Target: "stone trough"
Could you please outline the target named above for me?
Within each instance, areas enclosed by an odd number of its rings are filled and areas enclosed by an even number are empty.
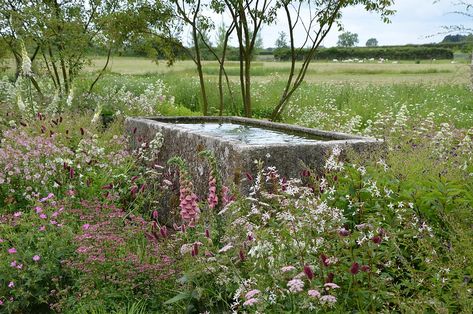
[[[130,145],[135,148],[145,142],[152,140],[157,132],[161,133],[165,141],[158,157],[163,166],[170,157],[180,156],[187,162],[198,193],[203,193],[207,189],[208,167],[198,154],[201,150],[209,150],[213,152],[217,160],[224,184],[229,185],[234,182],[244,190],[248,187],[244,182],[245,174],[254,172],[256,167],[254,161],[258,159],[264,161],[266,166],[276,166],[281,176],[288,178],[300,177],[300,173],[308,167],[315,169],[322,167],[328,155],[334,146],[339,146],[344,150],[351,149],[357,152],[367,152],[378,149],[384,142],[380,140],[334,132],[330,132],[291,125],[238,117],[130,117],[125,120],[126,129],[130,137]]]

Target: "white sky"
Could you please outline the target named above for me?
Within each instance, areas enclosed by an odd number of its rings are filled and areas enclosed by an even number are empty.
[[[441,26],[456,25],[463,25],[466,27],[473,28],[473,19],[456,14],[451,13],[459,8],[451,4],[456,0],[442,0],[437,3],[432,0],[395,0],[395,4],[392,8],[398,12],[391,18],[392,24],[384,24],[377,14],[364,12],[363,7],[351,7],[344,10],[342,21],[346,31],[354,32],[359,35],[359,46],[364,46],[367,40],[372,37],[376,38],[380,45],[395,45],[428,43],[441,41],[445,34],[435,35],[443,31]],[[285,31],[287,34],[287,24],[282,15],[273,25],[265,26],[261,33],[265,47],[273,47],[280,31]],[[323,43],[325,47],[336,46],[339,33],[337,29],[333,28]],[[212,16],[213,21],[218,25],[225,18],[221,16]],[[296,31],[296,43],[302,41],[302,35],[298,37]],[[212,36],[212,41],[215,42],[215,36]]]

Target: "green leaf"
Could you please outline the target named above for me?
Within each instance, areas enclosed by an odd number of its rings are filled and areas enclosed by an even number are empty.
[[[175,303],[185,299],[191,298],[191,294],[190,294],[187,292],[182,292],[170,299],[165,302],[164,301],[164,305],[167,305]]]

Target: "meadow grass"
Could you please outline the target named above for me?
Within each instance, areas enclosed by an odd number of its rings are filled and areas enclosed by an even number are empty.
[[[376,83],[384,84],[405,82],[414,83],[455,83],[462,84],[468,82],[468,65],[464,63],[457,63],[453,64],[444,60],[438,61],[424,61],[417,65],[414,61],[402,61],[396,64],[389,62],[381,64],[376,62],[360,63],[313,62],[309,67],[306,78],[306,82],[334,82],[347,81],[371,84]],[[192,61],[178,61],[169,67],[165,61],[154,62],[146,58],[123,57],[113,57],[108,71],[115,73],[135,75],[150,74],[170,74],[192,76],[198,76]],[[266,81],[276,75],[286,76],[290,68],[290,63],[286,62],[255,61],[252,66],[252,76],[255,81]],[[205,75],[210,79],[216,79],[219,71],[217,62],[205,61],[203,69]],[[226,64],[227,73],[233,81],[237,81],[239,72],[238,62],[231,61]],[[105,58],[94,58],[91,64],[85,70],[90,71],[100,70],[105,62]]]
[[[322,109],[346,113],[346,119],[350,116],[359,116],[362,124],[371,119],[378,113],[391,110],[396,111],[403,105],[410,105],[416,107],[413,111],[416,115],[426,116],[431,112],[441,112],[436,117],[440,122],[449,122],[458,127],[467,128],[473,125],[473,99],[467,84],[468,78],[468,66],[459,64],[338,64],[316,63],[308,71],[307,79],[295,93],[288,107],[291,111],[283,117],[287,122],[298,123],[298,114],[303,115],[304,110]],[[115,68],[98,83],[96,91],[100,93],[102,89],[112,86],[119,88],[123,87],[137,95],[142,94],[147,85],[161,79],[167,86],[167,93],[175,98],[175,102],[196,113],[200,111],[201,97],[198,79],[191,62],[180,62],[170,68],[162,64],[154,65],[157,69],[156,73],[149,72],[142,74],[127,74],[125,70],[121,73],[115,73]],[[257,62],[253,70],[253,112],[255,117],[267,119],[278,102],[285,84],[288,63]],[[232,95],[226,90],[224,97],[225,106],[224,115],[243,115],[238,79],[235,75],[238,71],[237,63],[233,62],[227,70],[230,76]],[[217,79],[215,75],[206,75],[207,90],[210,106],[210,114],[218,114],[218,101]],[[217,63],[206,63],[204,73],[218,73]],[[123,58],[122,66],[130,67],[135,59]],[[313,122],[311,126],[325,128],[326,124]],[[139,64],[146,61],[141,58],[135,68],[139,69]],[[82,82],[85,83],[91,79],[88,74]]]

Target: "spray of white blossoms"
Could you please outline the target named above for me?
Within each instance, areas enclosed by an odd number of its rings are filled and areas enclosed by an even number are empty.
[[[102,111],[102,105],[100,104],[98,105],[97,105],[94,115],[91,121],[92,124],[94,124],[98,122]]]
[[[24,112],[26,110],[26,106],[22,99],[21,93],[17,93],[17,100],[18,110],[19,108],[20,112]]]
[[[71,108],[70,107],[72,106],[72,102],[74,98],[74,88],[72,85],[69,91],[69,94],[67,98],[66,103],[67,107]]]
[[[23,42],[21,45],[22,62],[21,73],[24,77],[29,77],[33,76],[31,59],[29,57],[24,44]]]

